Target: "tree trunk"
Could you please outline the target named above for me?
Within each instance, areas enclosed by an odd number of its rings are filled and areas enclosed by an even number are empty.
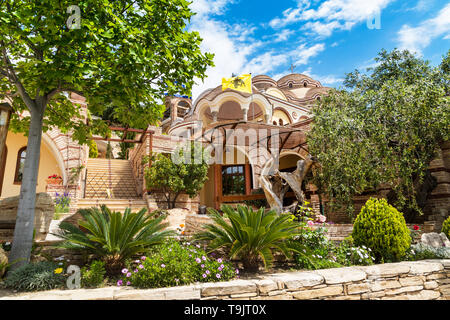
[[[12,246],[11,253],[9,258],[10,262],[15,262],[11,267],[12,271],[29,262],[30,258],[33,240],[34,223],[37,179],[39,167],[40,153],[44,107],[31,111],[31,117],[25,162],[18,209]]]
[[[176,194],[173,200],[172,201],[171,209],[177,208],[176,207],[176,201],[178,197],[180,194],[180,192],[176,193]]]

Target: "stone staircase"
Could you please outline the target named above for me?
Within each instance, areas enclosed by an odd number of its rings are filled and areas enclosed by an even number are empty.
[[[136,199],[140,198],[137,193],[136,184],[130,162],[127,160],[105,159],[89,159],[87,165],[87,174],[86,183],[85,198],[90,199],[105,199],[109,198],[116,199]]]
[[[126,208],[131,208],[131,212],[137,212],[143,208],[147,209],[147,205],[145,201],[141,199],[97,199],[78,199],[77,209],[84,209],[94,207],[99,207],[102,205],[106,205],[111,211],[115,211],[124,212]]]
[[[143,208],[147,208],[146,202],[138,195],[135,181],[131,165],[128,160],[106,159],[89,159],[87,165],[86,187],[84,199],[78,199],[77,204],[78,209],[97,207],[101,205],[105,205],[112,210],[122,212],[127,208],[131,208],[133,212],[138,211]]]

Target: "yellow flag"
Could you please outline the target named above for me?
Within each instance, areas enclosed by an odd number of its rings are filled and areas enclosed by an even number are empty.
[[[245,74],[240,76],[231,78],[223,78],[222,81],[222,90],[231,89],[248,93],[252,94],[252,85],[251,74]]]

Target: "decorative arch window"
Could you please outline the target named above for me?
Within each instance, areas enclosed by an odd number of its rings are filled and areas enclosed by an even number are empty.
[[[275,125],[276,127],[277,123],[276,121],[275,121],[273,121],[273,125]]]
[[[284,123],[282,119],[279,119],[279,125],[282,126],[284,125]]]
[[[17,158],[15,175],[14,179],[14,183],[17,184],[21,184],[23,177],[23,173],[26,156],[26,152],[27,148],[26,147],[22,147],[18,152]]]
[[[303,84],[303,85],[306,89],[307,86],[307,84],[306,80]]]

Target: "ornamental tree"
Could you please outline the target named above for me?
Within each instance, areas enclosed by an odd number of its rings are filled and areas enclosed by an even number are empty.
[[[212,65],[212,55],[200,52],[201,39],[198,33],[186,31],[186,26],[193,14],[187,0],[80,0],[72,7],[73,1],[61,0],[2,0],[0,4],[0,100],[7,100],[14,109],[11,125],[12,130],[28,134],[27,156],[25,163],[12,250],[10,259],[19,261],[12,268],[17,268],[29,260],[32,242],[36,187],[39,165],[40,148],[42,131],[58,126],[63,132],[71,132],[80,143],[85,143],[90,134],[108,134],[107,122],[99,120],[91,121],[88,128],[78,107],[71,103],[67,97],[68,92],[78,93],[86,98],[89,111],[100,115],[107,106],[114,105],[117,120],[132,127],[145,127],[156,122],[162,115],[164,108],[161,98],[166,94],[188,94],[196,77],[203,79],[207,67]]]
[[[345,83],[347,89],[333,90],[313,108],[314,122],[308,138],[309,149],[321,165],[314,175],[315,182],[327,196],[334,207],[346,206],[349,213],[353,213],[352,197],[366,192],[379,192],[381,188],[391,189],[388,195],[389,202],[404,212],[409,212],[411,217],[420,212],[427,194],[434,188],[433,178],[427,170],[431,160],[435,157],[440,144],[449,139],[450,112],[448,91],[449,73],[444,70],[448,65],[450,50],[440,67],[432,68],[427,61],[418,58],[407,51],[395,50],[389,53],[383,50],[376,59],[377,67],[368,70],[368,74],[363,74],[358,71],[348,74]]]
[[[209,159],[205,149],[198,143],[192,142],[185,145],[184,148],[179,148],[175,150],[174,154],[170,155],[160,154],[153,156],[151,166],[145,169],[145,177],[147,190],[156,190],[160,191],[164,194],[169,209],[175,208],[177,198],[182,193],[188,194],[190,198],[194,198],[203,187],[207,179],[208,167],[208,163]]]

